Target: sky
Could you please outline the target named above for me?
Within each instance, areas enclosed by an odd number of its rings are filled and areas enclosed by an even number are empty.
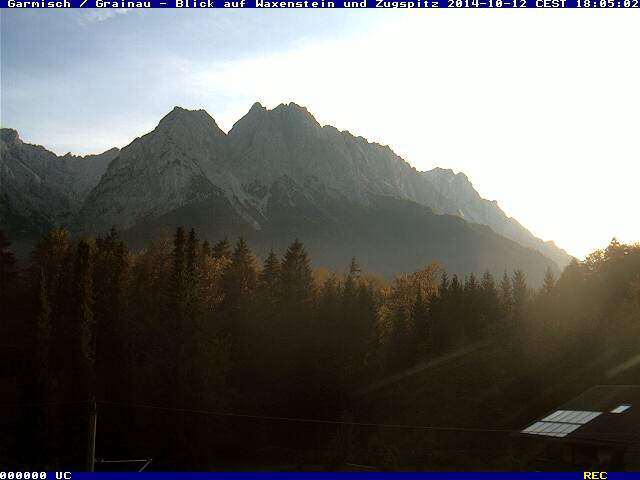
[[[625,242],[640,241],[639,191],[640,167],[640,65],[638,58],[640,10],[535,10],[531,9],[423,10],[65,10],[22,11],[6,9],[0,13],[0,124],[17,129],[24,141],[42,145],[57,153],[97,153],[114,146],[121,147],[153,128],[174,106],[206,109],[226,132],[257,100],[269,108],[291,101],[307,107],[321,124],[329,124],[388,146],[419,170],[442,167],[465,173],[482,196],[494,201],[536,235],[557,244],[579,258],[596,249],[605,247],[614,236]]]

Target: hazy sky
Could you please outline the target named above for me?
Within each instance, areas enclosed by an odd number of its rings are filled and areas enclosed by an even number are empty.
[[[58,153],[94,153],[125,144],[151,129],[174,105],[206,109],[226,132],[257,101],[270,108],[290,100],[307,107],[322,124],[330,124],[389,146],[419,170],[439,166],[465,172],[483,197],[497,200],[504,210],[542,238],[552,240],[578,257],[607,244],[614,235],[625,241],[640,241],[640,113],[639,10],[474,10],[407,11],[377,10],[253,10],[215,11],[143,10],[110,12],[99,10],[22,11],[4,10],[1,14],[1,124],[18,129],[24,141],[41,144]]]

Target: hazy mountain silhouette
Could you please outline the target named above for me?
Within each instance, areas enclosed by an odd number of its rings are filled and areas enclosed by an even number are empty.
[[[66,226],[76,233],[101,233],[115,225],[140,247],[161,232],[171,233],[178,224],[193,226],[213,240],[244,235],[260,253],[272,248],[282,249],[295,237],[302,238],[319,265],[343,269],[351,256],[357,256],[368,270],[391,274],[439,259],[450,271],[462,274],[487,268],[495,272],[522,267],[534,282],[541,278],[546,266],[563,267],[570,257],[556,246],[536,238],[515,220],[507,217],[495,203],[482,199],[464,175],[440,169],[420,173],[388,148],[329,126],[321,126],[307,110],[293,103],[268,110],[258,103],[225,134],[205,110],[191,111],[176,107],[153,130],[120,150],[112,149],[100,155],[83,157],[57,156],[42,147],[22,143],[16,131],[3,128],[1,138],[0,183],[2,190],[0,220],[16,243],[30,243],[36,235],[54,226]]]

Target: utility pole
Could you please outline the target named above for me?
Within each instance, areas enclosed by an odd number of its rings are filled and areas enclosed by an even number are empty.
[[[95,400],[91,400],[89,407],[89,413],[88,436],[86,463],[86,472],[94,472],[95,456],[96,429],[97,427],[97,411],[96,404]]]

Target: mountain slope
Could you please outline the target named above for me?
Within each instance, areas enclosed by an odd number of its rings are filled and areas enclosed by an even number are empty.
[[[124,230],[149,217],[157,217],[189,203],[193,203],[223,192],[210,181],[222,168],[228,157],[225,140],[226,136],[207,113],[201,110],[192,112],[177,107],[163,118],[155,130],[135,140],[121,151],[117,158],[112,162],[101,180],[90,193],[79,215],[76,228],[88,232],[100,231],[115,225]]]
[[[482,199],[464,174],[454,175],[452,171],[437,168],[428,172],[418,172],[388,147],[369,142],[361,137],[355,137],[348,132],[341,132],[330,126],[322,127],[306,109],[295,104],[281,105],[269,111],[256,102],[245,117],[239,120],[229,132],[231,148],[235,158],[234,173],[245,183],[268,184],[280,176],[287,175],[298,184],[309,186],[320,183],[336,194],[366,205],[369,195],[385,195],[413,201],[429,207],[437,213],[456,215],[468,221],[489,226],[498,233],[523,245],[538,250],[563,267],[570,261],[571,257],[551,242],[545,242],[537,238],[515,220],[506,216],[496,203]]]
[[[562,267],[569,263],[571,256],[555,245],[552,241],[546,242],[536,237],[516,220],[506,215],[495,201],[490,201],[482,198],[475,189],[464,173],[454,174],[453,170],[438,168],[421,173],[444,199],[446,213],[458,215],[468,221],[487,225],[496,232],[521,244],[539,251]]]
[[[80,208],[89,192],[97,183],[109,164],[118,153],[118,149],[111,149],[101,154],[82,157],[67,155],[60,157],[40,146],[23,143],[15,130],[2,128],[0,132],[0,222],[12,237],[20,239],[31,238],[54,226],[70,223]]]
[[[298,184],[312,184],[320,182],[333,192],[365,205],[369,195],[387,195],[412,200],[433,207],[441,203],[438,194],[431,189],[425,187],[427,183],[418,175],[417,171],[387,147],[372,143],[361,137],[355,137],[348,132],[341,132],[330,126],[321,127],[312,115],[304,108],[292,103],[267,110],[256,102],[247,115],[235,124],[229,133],[229,139],[234,158],[234,172],[244,183],[257,182],[268,184],[285,174]]]

